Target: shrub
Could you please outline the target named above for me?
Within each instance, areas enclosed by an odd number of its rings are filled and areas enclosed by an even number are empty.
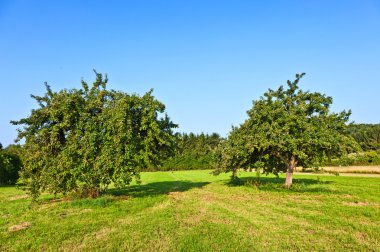
[[[22,165],[21,158],[17,155],[9,152],[5,150],[0,150],[0,184],[4,185],[7,184],[15,184],[17,181],[19,177],[19,172],[21,169]]]
[[[377,151],[368,151],[364,152],[356,153],[351,153],[340,158],[332,159],[331,162],[325,161],[323,165],[328,166],[347,166],[376,165],[380,165],[380,153]]]

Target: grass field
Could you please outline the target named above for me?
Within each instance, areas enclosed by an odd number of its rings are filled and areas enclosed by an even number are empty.
[[[214,177],[207,171],[182,171],[178,172],[142,173],[143,185],[133,185],[124,190],[110,189],[107,194],[97,199],[74,199],[62,198],[55,201],[51,195],[43,195],[40,205],[31,205],[24,192],[14,187],[0,187],[0,251],[25,250],[44,250],[80,251],[109,250],[144,251],[278,251],[291,250],[314,251],[380,251],[380,177],[346,177],[307,175],[295,175],[294,186],[290,191],[282,188],[283,178],[278,179],[272,176],[261,178],[261,183],[258,188],[254,184],[255,173],[239,173],[245,184],[237,186],[228,185],[228,174]]]

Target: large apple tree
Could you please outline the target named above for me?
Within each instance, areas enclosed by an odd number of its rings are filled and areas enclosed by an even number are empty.
[[[31,96],[38,102],[39,107],[31,112],[30,116],[11,123],[22,126],[19,130],[18,140],[25,139],[24,150],[24,166],[21,172],[21,177],[28,187],[34,199],[38,197],[41,191],[48,191],[54,193],[66,193],[74,191],[88,197],[96,197],[112,183],[117,187],[122,187],[128,185],[134,177],[139,181],[139,172],[146,167],[159,165],[162,159],[171,154],[174,141],[172,129],[176,127],[165,113],[165,105],[153,97],[151,90],[142,96],[107,89],[108,78],[96,72],[96,79],[90,87],[84,80],[80,89],[65,89],[55,93],[47,84],[47,90],[44,96]]]

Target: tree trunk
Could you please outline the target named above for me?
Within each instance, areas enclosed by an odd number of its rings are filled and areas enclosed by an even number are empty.
[[[331,165],[331,157],[330,150],[327,154],[328,160],[328,164]]]
[[[83,190],[81,193],[83,197],[85,197],[98,198],[100,195],[100,189],[98,187],[94,186],[93,187],[89,187],[84,189]]]
[[[237,169],[233,169],[232,172],[232,179],[236,179],[237,177]]]
[[[287,167],[287,171],[286,175],[285,186],[286,188],[290,188],[292,184],[293,174],[293,172],[296,166],[297,162],[295,157],[293,155],[288,162]]]

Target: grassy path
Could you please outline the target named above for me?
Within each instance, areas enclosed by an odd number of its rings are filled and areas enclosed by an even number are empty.
[[[133,185],[124,190],[110,189],[107,194],[97,199],[65,199],[52,201],[51,195],[44,195],[41,204],[32,206],[23,192],[13,187],[0,187],[0,251],[35,250],[90,251],[96,250],[155,251],[272,251],[293,250],[312,251],[316,250],[329,251],[380,251],[380,178],[295,175],[295,185],[290,191],[282,188],[283,178],[262,177],[259,187],[254,186],[254,173],[239,173],[246,185],[236,186],[228,186],[228,174],[214,177],[207,171],[183,171],[179,172],[142,173],[143,185]]]

